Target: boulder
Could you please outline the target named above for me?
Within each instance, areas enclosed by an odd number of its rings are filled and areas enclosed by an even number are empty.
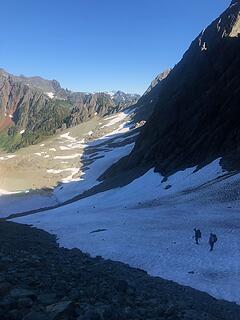
[[[11,297],[16,298],[21,298],[30,297],[35,298],[35,296],[36,296],[34,292],[30,290],[22,288],[15,288],[13,289],[12,289],[10,293]]]
[[[63,301],[47,306],[46,310],[52,320],[61,320],[63,316],[67,316],[70,317],[73,315],[74,311],[74,303],[71,301]]]
[[[42,304],[47,306],[48,305],[54,304],[56,301],[57,297],[55,293],[44,293],[46,294],[42,294],[37,297],[38,301]]]
[[[22,320],[50,320],[50,319],[45,313],[37,311],[32,311],[26,315]]]
[[[2,296],[6,294],[10,289],[11,287],[10,283],[5,281],[6,282],[1,282],[0,285],[0,296]]]

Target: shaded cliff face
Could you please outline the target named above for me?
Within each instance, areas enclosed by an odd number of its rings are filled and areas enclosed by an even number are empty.
[[[76,93],[63,89],[56,80],[46,80],[40,77],[35,77],[13,76],[0,68],[0,146],[9,151],[13,151],[24,146],[40,141],[45,137],[51,135],[64,128],[77,125],[96,116],[104,116],[116,112],[133,104],[138,100],[139,96],[127,94],[119,91],[113,94],[101,93]]]
[[[156,76],[156,78],[152,81],[150,85],[144,94],[143,97],[147,96],[150,92],[152,96],[158,96],[158,92],[160,83],[168,76],[171,70],[172,69],[168,69],[164,71]]]
[[[136,122],[147,121],[152,114],[155,108],[156,104],[158,100],[158,94],[163,80],[166,79],[169,74],[171,70],[169,69],[168,69],[157,75],[157,77],[153,80],[148,88],[138,101],[136,105],[138,111],[135,115],[134,120]]]
[[[133,169],[137,167],[147,168],[154,167],[164,175],[169,175],[179,170],[198,165],[201,166],[210,162],[219,157],[223,157],[222,164],[226,169],[240,169],[240,147],[240,27],[240,1],[233,1],[229,8],[215,21],[195,39],[181,60],[170,73],[166,79],[162,81],[158,89],[158,98],[153,115],[144,127],[132,153],[108,171],[111,175],[125,169]]]

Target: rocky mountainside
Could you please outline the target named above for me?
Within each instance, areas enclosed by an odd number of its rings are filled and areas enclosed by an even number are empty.
[[[157,94],[157,93],[159,89],[159,87],[157,90],[157,88],[162,80],[164,80],[169,74],[171,70],[172,69],[168,69],[164,71],[156,76],[154,80],[153,80],[148,88],[144,94],[144,96],[145,96],[151,92],[153,96],[153,93],[155,89],[156,91],[156,96]]]
[[[153,80],[148,88],[138,101],[136,105],[138,111],[135,115],[135,119],[134,117],[135,122],[145,121],[149,119],[153,112],[158,98],[158,93],[160,89],[162,82],[169,74],[171,70],[169,69],[168,69],[157,75],[155,79]]]
[[[148,276],[146,272],[131,268],[123,263],[106,260],[100,257],[92,258],[77,249],[70,249],[59,248],[55,241],[55,237],[43,231],[23,225],[1,221],[0,226],[0,314],[1,320],[140,320],[204,320],[239,320],[239,306],[235,304],[217,300],[206,294],[190,288],[181,286],[173,282]]]
[[[67,99],[73,106],[73,108],[69,118],[67,120],[67,126],[74,126],[79,124],[84,121],[86,121],[97,115],[100,116],[104,116],[109,115],[115,113],[136,103],[140,96],[136,94],[126,94],[118,90],[115,94],[103,93],[92,93],[88,94],[79,92],[71,93],[68,95]]]
[[[139,95],[135,94],[126,94],[120,91],[113,94],[103,93],[90,93],[72,92],[66,89],[61,88],[60,84],[55,80],[46,80],[39,77],[33,77],[15,76],[8,73],[0,68],[0,145],[8,151],[12,151],[27,145],[38,142],[46,136],[53,134],[57,131],[69,127],[74,126],[90,119],[95,116],[103,116],[108,115],[123,109],[137,102]]]
[[[63,100],[51,99],[38,88],[28,86],[23,82],[17,80],[13,77],[5,72],[0,72],[0,145],[8,150],[12,150],[35,142],[42,138],[43,136],[55,133],[57,129],[62,127],[64,123],[64,119],[69,115],[71,106],[68,102]]]
[[[144,127],[131,154],[110,169],[107,173],[112,175],[127,169],[143,168],[145,171],[152,167],[166,176],[188,167],[202,166],[222,156],[222,164],[225,169],[240,169],[239,162],[240,155],[239,151],[240,139],[240,73],[240,0],[234,0],[228,9],[194,40],[182,59],[164,80],[160,82],[160,86],[155,86],[158,96],[154,112],[150,119]]]

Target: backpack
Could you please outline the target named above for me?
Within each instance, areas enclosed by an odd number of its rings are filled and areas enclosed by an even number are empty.
[[[201,238],[201,232],[198,228],[197,233],[198,238]]]

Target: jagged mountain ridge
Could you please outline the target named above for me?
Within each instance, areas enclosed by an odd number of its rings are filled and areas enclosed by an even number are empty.
[[[160,82],[166,78],[169,74],[171,70],[172,69],[167,69],[165,70],[161,73],[156,76],[154,80],[153,80],[148,88],[144,94],[144,96],[151,92],[153,93],[153,89],[157,86],[158,86]]]
[[[11,151],[39,141],[44,137],[53,134],[58,130],[68,127],[74,126],[88,120],[97,115],[103,116],[117,112],[137,102],[139,95],[135,94],[126,94],[120,91],[113,94],[103,93],[92,93],[72,92],[66,89],[61,88],[60,84],[55,80],[46,80],[40,77],[33,77],[15,76],[8,73],[0,68],[0,145],[9,151]]]
[[[105,92],[93,93],[83,93],[79,92],[71,93],[68,95],[67,99],[73,106],[72,112],[67,120],[67,126],[74,126],[79,124],[84,121],[86,121],[97,115],[102,116],[109,115],[115,113],[136,103],[139,97],[138,95],[134,94],[127,94],[121,91],[117,91],[116,93],[110,94]]]
[[[11,151],[35,142],[39,140],[43,137],[55,133],[58,128],[61,128],[64,123],[64,119],[69,115],[71,106],[67,101],[55,99],[51,99],[39,89],[28,85],[16,79],[5,72],[0,72],[0,145],[7,150]]]
[[[157,100],[155,109],[151,117],[143,129],[130,156],[124,158],[106,172],[103,177],[116,175],[125,170],[134,170],[141,167],[145,171],[153,167],[163,175],[168,176],[178,171],[189,167],[202,166],[220,157],[222,166],[229,170],[239,169],[240,124],[239,120],[240,116],[239,106],[240,96],[239,74],[240,66],[240,0],[232,2],[229,8],[193,41],[190,47],[183,57],[157,89]]]
[[[145,92],[140,98],[136,104],[137,109],[138,107],[138,111],[135,115],[134,120],[136,122],[147,121],[152,114],[156,105],[156,101],[157,103],[159,89],[161,86],[162,81],[168,76],[171,70],[172,69],[167,69],[156,76],[154,80],[151,83]]]

